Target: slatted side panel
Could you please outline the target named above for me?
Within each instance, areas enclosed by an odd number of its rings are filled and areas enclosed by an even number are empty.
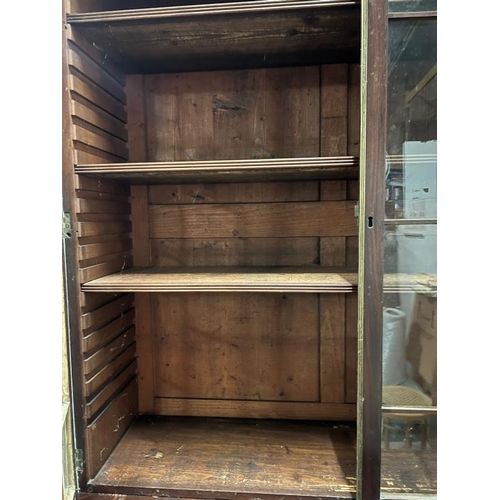
[[[87,465],[90,477],[94,476],[121,437],[137,411],[137,398],[135,326],[134,294],[101,294],[95,297],[90,294],[82,294],[82,335],[84,358],[83,365],[86,403],[85,410],[88,426],[89,455]],[[132,266],[131,210],[129,187],[117,184],[81,177],[76,182],[75,205],[77,212],[78,251],[80,282],[85,282]]]
[[[120,162],[128,160],[127,134],[126,125],[127,117],[126,108],[125,77],[117,70],[107,63],[105,54],[92,45],[72,29],[68,52],[69,80],[71,99],[72,133],[75,163],[97,163]]]
[[[84,411],[87,424],[86,438],[88,446],[86,464],[88,477],[92,478],[117,444],[137,411],[137,397],[134,294],[81,294],[80,296],[81,318],[81,341],[83,357]],[[128,141],[125,83],[125,76],[108,62],[104,54],[69,27],[70,35],[68,56],[73,155],[74,163],[126,161],[128,157]],[[77,239],[78,279],[82,283],[131,267],[133,262],[132,255],[130,188],[125,185],[76,176],[73,206],[75,213],[74,235]]]

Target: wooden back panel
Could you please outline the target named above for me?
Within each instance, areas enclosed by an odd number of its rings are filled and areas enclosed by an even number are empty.
[[[344,295],[329,296],[290,294],[151,294],[136,313],[148,319],[138,338],[139,362],[140,412],[179,415],[246,416],[293,418],[354,418],[352,391],[356,371],[351,359],[356,356],[356,321]],[[287,68],[140,76],[127,76],[129,131],[134,135],[134,161],[186,160],[354,155],[359,141],[354,123],[358,118],[356,66],[330,65],[321,67]],[[135,189],[137,210],[141,211],[141,239],[134,239],[134,252],[140,252],[142,266],[357,266],[357,226],[353,208],[358,196],[357,181],[262,182],[256,183],[157,185]]]

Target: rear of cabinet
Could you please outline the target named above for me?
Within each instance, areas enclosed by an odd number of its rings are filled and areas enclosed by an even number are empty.
[[[63,36],[64,118],[64,205],[71,218],[72,236],[66,241],[73,396],[81,498],[101,498],[97,494],[198,498],[353,498],[355,489],[355,420],[356,416],[358,227],[355,211],[359,197],[360,51],[360,2],[268,0],[205,5],[201,2],[120,1],[67,1]]]

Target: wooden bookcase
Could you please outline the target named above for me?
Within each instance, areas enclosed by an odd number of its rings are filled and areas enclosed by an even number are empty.
[[[64,203],[74,229],[66,245],[75,430],[81,498],[102,498],[95,494],[207,498],[352,498],[356,484],[355,420],[357,395],[358,223],[360,132],[360,2],[332,0],[222,2],[210,5],[199,2],[67,0],[64,15],[63,54],[64,114]],[[415,285],[414,276],[386,276],[385,289],[396,291]]]

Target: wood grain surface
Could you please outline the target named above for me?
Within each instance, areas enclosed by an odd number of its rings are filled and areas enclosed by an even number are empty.
[[[293,66],[308,61],[312,64],[323,62],[359,62],[360,24],[360,14],[359,3],[355,1],[327,2],[309,1],[267,2],[240,2],[221,8],[216,5],[200,6],[165,7],[160,9],[141,9],[125,12],[77,14],[68,16],[68,21],[99,46],[128,73],[146,73],[174,71],[198,71],[215,69],[275,66]]]
[[[319,401],[318,318],[317,298],[313,295],[275,294],[268,296],[261,294],[152,294],[152,319],[154,338],[155,397],[272,401]]]
[[[94,491],[137,492],[150,492],[198,498],[234,498],[234,494],[275,495],[297,498],[328,497],[339,495],[344,498],[352,498],[354,481],[355,453],[354,436],[350,427],[343,426],[284,422],[227,420],[221,419],[157,419],[136,422],[118,446],[93,483]]]

